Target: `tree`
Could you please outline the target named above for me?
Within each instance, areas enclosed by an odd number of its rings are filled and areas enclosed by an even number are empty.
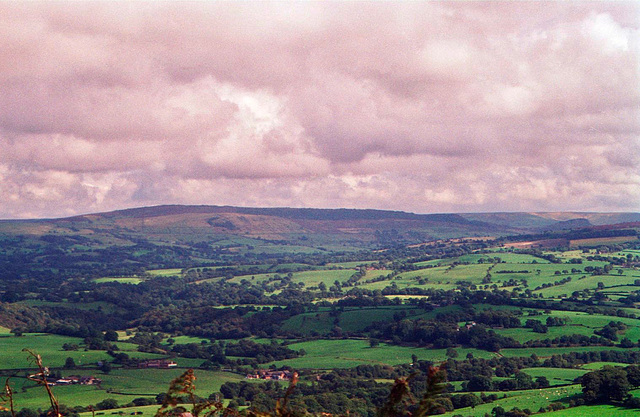
[[[516,372],[515,377],[517,389],[530,389],[534,387],[534,385],[533,378],[529,375],[523,372]]]
[[[476,375],[471,378],[467,384],[467,391],[488,391],[492,390],[493,386],[492,380],[488,377],[483,375]]]
[[[67,357],[65,361],[64,368],[67,369],[74,369],[76,368],[76,364],[73,358],[71,357]]]
[[[537,388],[546,388],[550,386],[550,382],[548,380],[545,376],[540,376],[536,378],[535,383]]]
[[[109,374],[111,370],[112,369],[110,364],[106,361],[102,363],[102,365],[98,368],[105,374]]]
[[[633,348],[635,345],[629,338],[625,337],[620,342],[620,346],[624,348]]]
[[[96,404],[95,408],[98,410],[104,410],[116,408],[118,407],[118,403],[117,400],[113,399],[106,399]]]
[[[104,340],[107,341],[118,341],[118,334],[116,331],[112,330],[107,330],[104,335]]]
[[[380,342],[378,339],[374,338],[370,338],[369,340],[369,344],[371,348],[374,348],[379,346]]]
[[[609,403],[613,401],[621,401],[626,398],[631,387],[631,385],[628,380],[626,371],[620,368],[605,367],[601,370],[587,373],[582,378],[581,382],[584,400],[589,403]]]

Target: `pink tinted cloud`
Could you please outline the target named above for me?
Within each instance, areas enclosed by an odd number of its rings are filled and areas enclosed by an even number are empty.
[[[34,2],[0,3],[0,217],[54,216],[148,204],[175,203],[384,208],[417,211],[560,210],[637,210],[640,205],[640,93],[638,5],[632,2],[551,2],[245,3]]]

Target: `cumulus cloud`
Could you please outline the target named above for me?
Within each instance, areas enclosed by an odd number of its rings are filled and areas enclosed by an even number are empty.
[[[273,206],[379,208],[427,212],[534,210],[638,210],[640,206],[640,53],[639,5],[632,2],[541,2],[253,3],[21,2],[0,5],[0,218],[58,216],[135,206],[168,203]]]

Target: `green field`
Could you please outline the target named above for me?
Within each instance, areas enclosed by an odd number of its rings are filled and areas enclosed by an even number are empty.
[[[553,412],[545,413],[544,416],[557,417],[600,417],[604,416],[617,417],[637,417],[640,413],[637,409],[631,409],[610,405],[594,405],[590,406],[581,406]]]
[[[595,238],[586,239],[570,240],[570,247],[595,247],[605,245],[609,245],[626,242],[634,241],[638,239],[636,236],[621,236],[617,237],[613,237]]]
[[[161,269],[147,270],[146,272],[151,275],[154,276],[181,276],[182,274],[182,269],[178,268],[171,268],[167,269]]]
[[[625,363],[611,362],[594,362],[592,363],[585,364],[581,366],[581,369],[590,370],[596,370],[600,369],[605,366],[622,367],[626,367],[630,365]]]
[[[549,381],[551,385],[564,385],[573,383],[576,378],[581,376],[588,372],[589,370],[565,368],[553,368],[538,367],[534,368],[526,368],[519,370],[533,377],[534,379],[540,376],[546,377]]]
[[[119,405],[125,405],[135,398],[142,397],[153,398],[157,395],[167,391],[171,381],[183,373],[185,369],[171,369],[167,370],[153,369],[115,369],[107,375],[92,370],[81,370],[65,371],[62,375],[92,375],[102,380],[101,387],[93,386],[74,385],[66,386],[56,386],[52,388],[54,394],[61,404],[74,406],[79,405],[84,406],[93,405],[105,399],[110,398],[117,400]],[[21,407],[35,408],[48,408],[48,398],[44,389],[23,378],[14,378],[10,382],[15,391],[15,402]],[[215,372],[199,370],[196,373],[195,391],[196,395],[206,398],[209,394],[218,392],[222,384],[226,382],[238,382],[245,378],[241,375],[224,372]],[[158,406],[150,406],[157,410]],[[106,411],[109,415],[112,411]]]
[[[130,407],[113,409],[100,411],[96,411],[95,414],[91,412],[87,412],[79,413],[79,416],[84,417],[102,416],[103,415],[107,416],[117,414],[127,415],[131,415],[131,413],[142,413],[136,415],[139,417],[154,417],[158,410],[161,405],[150,405],[148,406]]]
[[[319,369],[346,368],[366,364],[379,364],[394,365],[410,363],[412,355],[416,355],[419,360],[427,360],[435,362],[439,362],[447,360],[446,349],[433,349],[417,348],[389,345],[382,343],[377,347],[371,348],[368,341],[364,340],[341,339],[333,340],[322,339],[312,341],[290,344],[289,348],[296,350],[304,349],[307,353],[302,357],[274,362],[266,365],[274,364],[278,366],[289,366],[295,369]],[[457,349],[459,357],[464,357],[471,352],[476,358],[490,358],[496,356],[490,352],[474,349],[462,349]]]
[[[552,387],[545,389],[537,389],[505,392],[507,393],[498,392],[499,396],[506,394],[507,398],[502,399],[489,403],[478,405],[474,409],[468,408],[461,408],[454,411],[443,414],[441,416],[451,417],[457,415],[476,417],[484,417],[486,412],[490,415],[493,408],[499,406],[508,411],[515,407],[522,409],[528,409],[536,413],[542,407],[546,407],[552,402],[560,402],[567,405],[569,398],[581,392],[581,385],[571,385],[560,387]]]
[[[477,263],[479,259],[484,259],[486,260],[497,257],[507,264],[549,264],[548,260],[531,255],[506,252],[491,252],[489,253],[464,255],[454,259],[461,262]]]
[[[47,334],[26,334],[20,337],[8,336],[0,337],[0,369],[19,369],[24,368],[33,369],[34,367],[29,361],[29,355],[21,349],[28,348],[41,355],[45,366],[54,367],[62,367],[67,357],[72,357],[78,366],[94,365],[99,361],[113,359],[104,351],[86,351],[82,349],[75,351],[63,351],[62,346],[66,343],[79,345],[84,341],[79,338]],[[130,346],[131,350],[127,349],[127,354],[134,358],[158,358],[162,356],[148,353],[137,352],[134,346],[129,344],[122,344]]]
[[[500,352],[504,357],[527,357],[535,354],[541,358],[547,358],[556,355],[561,355],[570,352],[579,352],[602,351],[611,350],[624,351],[625,349],[618,347],[596,346],[587,346],[583,347],[572,347],[568,348],[564,347],[547,347],[519,349],[515,348],[501,349]]]
[[[95,404],[105,399],[110,398],[117,400],[119,404],[125,404],[136,398],[129,395],[123,395],[107,392],[94,386],[82,385],[71,385],[69,386],[57,386],[52,388],[54,393],[60,404],[72,406],[86,406]],[[25,391],[16,388],[14,398],[15,403],[19,408],[48,409],[50,406],[48,397],[43,387],[32,385],[28,385]],[[98,374],[93,374],[97,377],[101,377],[104,375]]]
[[[171,381],[183,373],[185,369],[115,369],[107,375],[101,375],[102,383],[102,387],[111,391],[126,394],[133,394],[141,396],[150,395],[156,395],[161,392],[166,392]],[[195,370],[196,380],[196,394],[205,398],[212,393],[218,392],[223,383],[231,381],[236,382],[243,380],[245,376],[227,372],[217,372],[202,370]]]
[[[338,270],[314,270],[292,273],[292,282],[298,283],[300,282],[304,283],[306,287],[310,287],[317,286],[321,281],[329,288],[335,281],[344,282],[357,271],[349,269],[340,269]],[[241,275],[233,277],[229,282],[236,283],[241,283],[244,279],[254,284],[262,282],[273,278],[277,273],[262,273],[264,274]],[[219,277],[208,280],[203,280],[202,282],[219,280]],[[286,274],[278,273],[279,277],[286,277]]]
[[[398,306],[387,306],[355,308],[346,308],[341,312],[336,312],[336,315],[332,316],[329,310],[325,308],[319,310],[297,315],[288,319],[284,322],[283,329],[291,331],[298,331],[302,334],[306,335],[315,334],[328,334],[336,324],[345,331],[362,331],[367,327],[378,321],[385,321],[393,319],[394,314],[401,312],[405,312],[408,318],[413,319],[426,317],[432,313],[426,313],[422,310],[411,306],[400,305]]]
[[[98,278],[94,280],[94,282],[99,283],[113,282],[117,282],[125,284],[140,284],[138,283],[145,281],[141,278],[137,277],[104,277],[102,278]]]
[[[551,311],[551,314],[543,314],[535,316],[524,315],[520,317],[523,324],[529,319],[540,320],[543,324],[548,317],[559,317],[569,319],[567,325],[556,327],[549,327],[547,333],[536,333],[527,328],[496,329],[496,332],[503,336],[511,337],[522,343],[531,340],[536,340],[553,339],[560,336],[577,334],[579,335],[590,336],[594,335],[594,330],[600,329],[612,321],[620,321],[627,325],[627,330],[619,337],[628,337],[634,341],[640,337],[640,319],[609,316],[600,314],[592,314],[580,312],[562,311]]]

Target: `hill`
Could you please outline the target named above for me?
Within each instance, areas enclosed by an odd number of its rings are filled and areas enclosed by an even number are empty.
[[[602,225],[609,222],[640,220],[639,213],[489,213],[467,214],[419,214],[396,211],[374,210],[288,208],[257,208],[222,206],[197,206],[163,205],[76,216],[61,219],[17,220],[0,220],[0,273],[4,276],[49,276],[51,272],[64,272],[70,276],[135,274],[149,268],[180,268],[198,265],[221,265],[225,263],[253,263],[257,260],[284,259],[308,261],[310,256],[316,256],[319,263],[323,255],[356,253],[360,251],[396,248],[444,239],[512,236],[527,235],[532,240],[563,241],[593,237],[628,236],[624,229],[638,224]],[[557,236],[571,230],[583,231],[577,235]],[[622,229],[610,233],[609,229]]]
[[[372,248],[379,246],[404,245],[449,238],[499,236],[577,229],[628,222],[640,222],[640,213],[506,213],[418,214],[398,211],[342,209],[282,208],[258,208],[223,206],[206,206],[165,205],[128,209],[56,219],[0,221],[0,235],[9,236],[44,237],[49,240],[62,241],[66,239],[99,242],[113,245],[138,243],[143,240],[157,243],[186,244],[244,238],[315,247],[329,245],[341,245]]]

